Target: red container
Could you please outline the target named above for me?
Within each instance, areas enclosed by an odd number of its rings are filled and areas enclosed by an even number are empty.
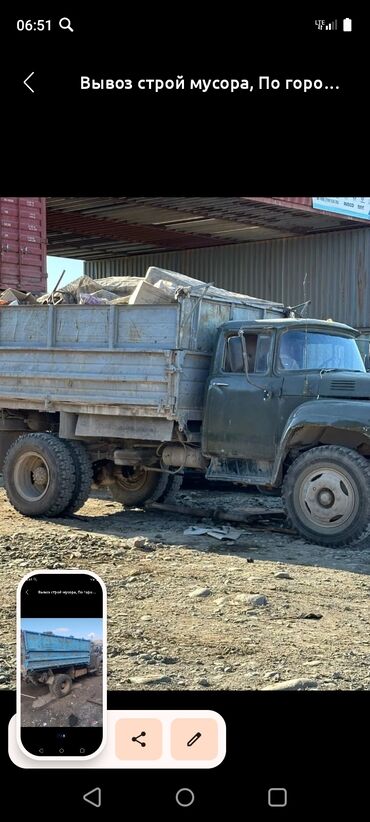
[[[262,202],[269,205],[277,205],[283,207],[289,207],[303,210],[312,209],[312,197],[262,197],[260,198],[246,198],[258,202]]]
[[[46,198],[5,198],[0,198],[0,290],[4,290],[9,287],[13,287],[19,290],[45,293],[47,286],[46,255]]]

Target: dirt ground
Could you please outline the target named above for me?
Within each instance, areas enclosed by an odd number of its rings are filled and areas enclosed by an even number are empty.
[[[102,725],[102,708],[93,702],[87,700],[102,701],[102,676],[85,676],[74,682],[70,694],[58,699],[54,697],[42,707],[34,708],[34,704],[41,697],[47,698],[50,693],[48,686],[39,684],[35,685],[23,682],[22,687],[21,703],[22,725],[26,727],[68,727],[72,724],[82,727],[97,727]]]
[[[15,594],[17,582],[26,572],[40,568],[77,568],[94,570],[105,580],[108,592],[108,689],[180,690],[297,688],[363,690],[370,689],[370,579],[370,539],[351,549],[331,549],[309,544],[298,537],[244,529],[238,541],[226,543],[209,536],[184,536],[184,529],[197,523],[197,519],[136,509],[125,511],[106,494],[90,498],[79,514],[69,519],[31,520],[18,515],[7,502],[4,490],[0,488],[0,577],[2,605],[0,615],[0,688],[15,688]],[[177,501],[187,505],[240,508],[246,505],[280,507],[281,500],[239,491],[184,490],[178,493]],[[286,680],[301,680],[287,686]]]

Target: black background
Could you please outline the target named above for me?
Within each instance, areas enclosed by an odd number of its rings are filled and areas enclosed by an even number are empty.
[[[154,693],[112,692],[108,693],[108,709],[180,709],[215,710],[222,714],[227,724],[227,757],[217,769],[197,771],[123,771],[84,771],[18,770],[7,757],[6,722],[15,711],[15,694],[1,692],[0,697],[2,721],[3,785],[11,778],[23,786],[16,797],[17,811],[28,812],[31,795],[38,797],[38,807],[41,813],[51,813],[57,800],[57,813],[68,814],[72,806],[77,817],[83,810],[89,819],[93,809],[83,802],[82,795],[97,786],[102,788],[102,809],[119,811],[123,818],[147,818],[149,813],[164,814],[163,818],[175,818],[186,811],[176,806],[175,794],[180,787],[189,787],[195,792],[196,800],[186,813],[189,818],[206,819],[211,810],[231,814],[238,812],[240,818],[248,819],[254,811],[259,819],[291,819],[333,817],[340,812],[354,817],[367,806],[368,784],[368,765],[366,750],[369,726],[368,693],[313,692],[291,693],[234,692],[214,693],[182,692]],[[270,787],[285,787],[288,792],[288,806],[284,809],[270,809],[267,804],[267,792]]]
[[[232,5],[207,7],[202,13],[195,5],[159,7],[117,10],[107,1],[94,12],[89,4],[79,4],[79,8],[58,4],[52,15],[49,5],[31,3],[24,9],[15,3],[3,15],[0,35],[2,131],[1,195],[198,196],[322,196],[369,195],[368,148],[368,22],[365,15],[354,16],[353,33],[319,32],[313,24],[317,15],[277,8],[273,11]],[[368,693],[262,693],[250,692],[110,693],[108,706],[113,709],[214,709],[224,716],[228,729],[228,753],[225,762],[215,770],[198,772],[133,771],[87,772],[18,771],[7,759],[6,725],[15,708],[15,693],[0,692],[4,785],[13,779],[21,788],[8,794],[17,811],[30,813],[30,797],[37,797],[38,815],[92,815],[101,813],[83,802],[82,795],[97,786],[103,788],[103,809],[112,807],[124,817],[147,820],[149,812],[159,812],[163,818],[191,817],[205,819],[211,810],[245,819],[255,812],[259,818],[302,818],[306,811],[314,818],[339,812],[354,815],[367,806],[367,760],[363,753],[368,737]],[[79,92],[80,74],[96,77],[156,77],[253,78],[260,76],[322,79],[329,84],[340,85],[340,92],[287,93],[147,93]],[[76,33],[16,34],[15,20],[70,16]],[[279,810],[267,808],[268,787],[288,788],[288,808]],[[177,808],[173,795],[184,786],[194,789],[197,801],[188,809]],[[23,79],[33,70],[35,95],[24,88]],[[319,9],[320,15],[331,21],[339,11]]]
[[[67,574],[35,574],[35,578],[27,579],[21,588],[21,617],[26,618],[36,617],[45,619],[55,617],[86,618],[103,617],[103,594],[101,585],[95,578],[88,575],[75,573]],[[70,591],[94,591],[89,594],[85,593],[68,595],[61,592]],[[47,591],[54,591],[57,593],[44,593],[40,594],[38,590]]]
[[[1,94],[3,118],[2,193],[37,193],[83,195],[234,195],[243,193],[300,196],[317,190],[317,196],[351,191],[356,180],[356,195],[366,194],[367,163],[368,29],[366,15],[354,15],[353,33],[318,31],[314,22],[318,14],[248,7],[244,10],[230,3],[226,8],[185,6],[171,8],[117,8],[109,1],[102,8],[80,3],[77,10],[57,2],[53,15],[48,4],[14,5],[2,12],[0,39]],[[327,84],[340,85],[340,91],[291,92],[159,92],[80,92],[80,74],[98,78],[175,78],[178,74],[188,78],[279,78],[284,86],[284,78],[320,78]],[[16,19],[58,18],[69,14],[75,33],[53,27],[52,32],[16,32]],[[34,95],[22,84],[32,70]],[[328,21],[335,17],[333,10],[325,12]]]

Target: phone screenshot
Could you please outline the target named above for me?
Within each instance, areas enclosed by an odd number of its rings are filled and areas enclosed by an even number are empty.
[[[105,661],[106,655],[105,628],[105,594],[103,582],[92,573],[67,572],[36,572],[26,577],[20,584],[18,595],[17,634],[18,646],[17,701],[18,739],[25,752],[33,757],[52,758],[90,757],[101,749],[105,735],[106,707]]]
[[[369,694],[370,444],[370,184],[367,159],[368,27],[366,16],[351,10],[321,18],[309,8],[176,6],[52,5],[48,12],[31,2],[26,13],[15,0],[2,11],[0,31],[1,112],[0,203],[0,718],[4,783],[20,783],[13,810],[29,815],[31,793],[66,815],[127,812],[142,818],[212,817],[301,820],[304,814],[361,818],[368,804],[366,758],[358,754],[365,736]]]

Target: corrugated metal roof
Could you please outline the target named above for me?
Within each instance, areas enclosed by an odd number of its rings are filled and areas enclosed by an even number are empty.
[[[235,244],[222,247],[175,251],[169,253],[149,254],[87,263],[85,267],[86,273],[93,277],[128,275],[144,276],[148,267],[154,265],[183,273],[233,291],[292,305],[311,299],[307,316],[332,319],[359,328],[370,328],[370,228],[362,228],[356,231],[344,231],[290,239],[282,239],[266,242]]]
[[[308,203],[312,198],[185,197],[110,197],[104,198],[74,197],[68,198],[47,198],[48,254],[88,260],[98,258],[140,254],[146,251],[158,252],[193,248],[212,247],[233,243],[263,241],[280,237],[291,237],[333,230],[361,227],[363,221],[350,219],[312,209]]]

